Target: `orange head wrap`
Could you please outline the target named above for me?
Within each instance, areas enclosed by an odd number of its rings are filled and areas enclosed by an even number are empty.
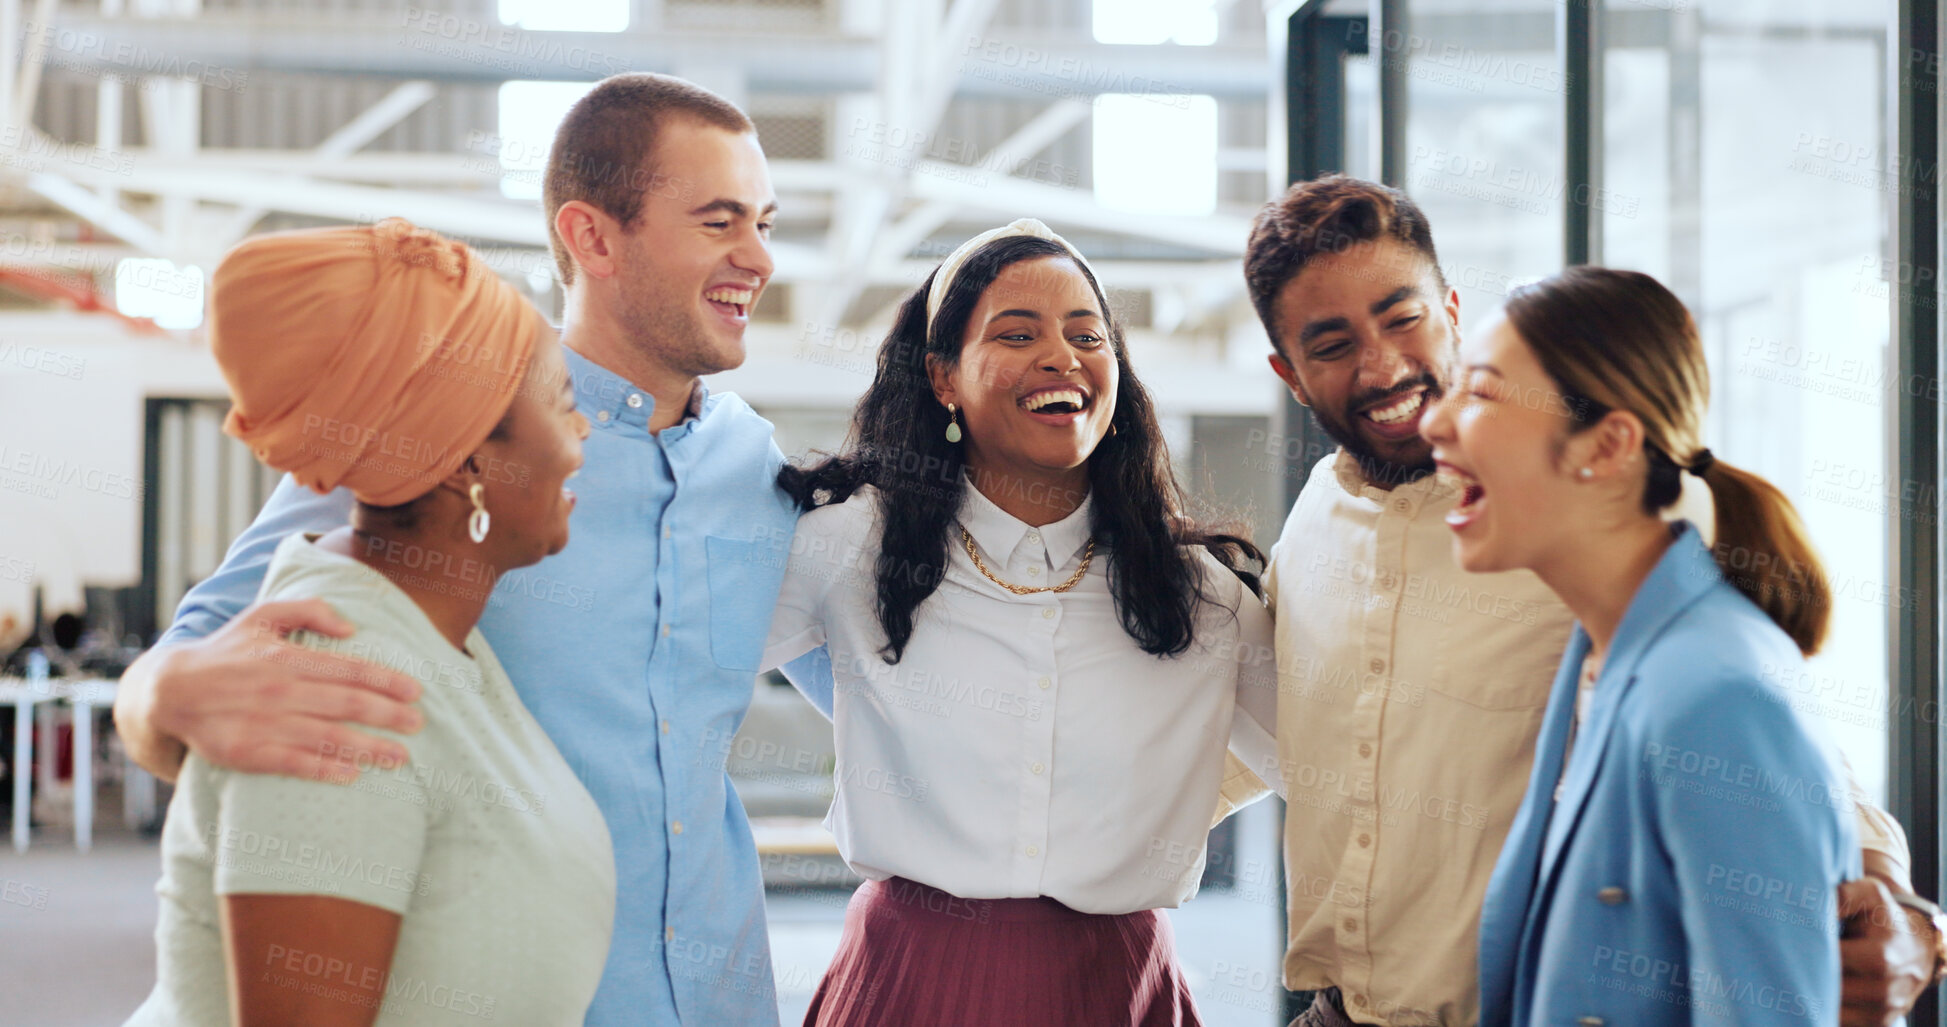
[[[261,460],[320,493],[343,485],[367,505],[396,506],[425,494],[458,469],[504,415],[525,373],[542,320],[538,312],[464,245],[392,217],[374,225],[282,232],[252,238],[229,252],[212,276],[211,345],[235,400],[224,429],[250,446]]]

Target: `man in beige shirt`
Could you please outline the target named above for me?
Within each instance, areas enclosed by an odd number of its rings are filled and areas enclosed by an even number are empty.
[[[1281,533],[1265,583],[1277,617],[1280,773],[1288,796],[1285,837],[1289,924],[1285,986],[1319,993],[1297,1024],[1469,1025],[1478,1020],[1477,933],[1484,890],[1527,786],[1536,735],[1573,618],[1531,572],[1469,575],[1455,565],[1443,516],[1454,500],[1433,479],[1430,447],[1417,434],[1421,413],[1442,393],[1458,337],[1459,299],[1441,275],[1427,220],[1403,193],[1339,176],[1296,185],[1259,214],[1245,262],[1249,291],[1275,346],[1271,366],[1341,447],[1315,466]],[[1845,1024],[1889,1024],[1906,1011],[1932,977],[1939,937],[1924,916],[1911,919],[1870,879],[1841,889],[1839,913],[1863,912],[1844,947]],[[1868,874],[1907,891],[1906,846],[1899,824],[1863,800],[1857,806]],[[1233,778],[1227,797],[1249,784]]]

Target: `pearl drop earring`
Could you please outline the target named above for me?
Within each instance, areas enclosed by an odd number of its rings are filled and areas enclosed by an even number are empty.
[[[1578,470],[1577,477],[1583,480],[1590,480],[1595,476],[1591,467],[1583,467]]]

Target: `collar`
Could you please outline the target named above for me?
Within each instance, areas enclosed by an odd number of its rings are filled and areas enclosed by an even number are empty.
[[[1038,527],[1031,526],[1002,510],[963,477],[965,485],[957,520],[988,557],[1003,564],[1012,564],[1014,554],[1026,542],[1032,554],[1045,557],[1049,570],[1059,568],[1078,556],[1092,533],[1090,516],[1092,497],[1085,497],[1076,510],[1062,520]]]
[[[1629,674],[1645,650],[1674,618],[1712,587],[1724,581],[1720,567],[1695,526],[1685,519],[1671,523],[1674,540],[1634,595],[1605,657],[1602,677]]]
[[[574,383],[578,408],[597,427],[622,423],[630,424],[645,430],[655,407],[654,397],[631,382],[564,345],[563,352]],[[690,395],[685,417],[681,424],[701,418],[705,412],[710,393],[707,386],[700,378]]]
[[[1556,680],[1537,749],[1536,781],[1553,778],[1559,782],[1553,811],[1540,813],[1544,821],[1537,888],[1548,890],[1562,853],[1576,827],[1612,733],[1611,726],[1624,692],[1634,686],[1637,664],[1670,624],[1724,579],[1713,556],[1691,523],[1679,520],[1670,526],[1675,538],[1630,601],[1590,696],[1588,718],[1576,732],[1575,752],[1564,765],[1564,751],[1579,691],[1574,680],[1593,645],[1586,631],[1578,622]]]
[[[1356,458],[1341,446],[1334,454],[1332,469],[1338,484],[1349,495],[1394,508],[1403,513],[1414,514],[1430,500],[1454,498],[1454,490],[1442,483],[1437,474],[1430,474],[1414,481],[1401,484],[1390,490],[1380,489],[1367,480]]]

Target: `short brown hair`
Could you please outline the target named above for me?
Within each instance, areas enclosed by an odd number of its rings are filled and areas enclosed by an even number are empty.
[[[1276,349],[1279,343],[1273,314],[1277,296],[1316,256],[1342,253],[1354,245],[1390,238],[1406,245],[1426,258],[1444,292],[1445,286],[1428,220],[1419,207],[1401,190],[1339,174],[1294,184],[1282,196],[1262,206],[1254,221],[1245,258],[1244,271],[1250,298]]]
[[[570,108],[553,137],[543,187],[543,204],[547,219],[550,246],[564,285],[574,281],[574,265],[553,223],[562,205],[575,200],[586,202],[630,227],[641,212],[645,194],[657,183],[651,160],[661,124],[673,114],[692,118],[710,126],[741,133],[755,131],[752,121],[737,105],[684,79],[652,73],[622,73],[602,80]]]

